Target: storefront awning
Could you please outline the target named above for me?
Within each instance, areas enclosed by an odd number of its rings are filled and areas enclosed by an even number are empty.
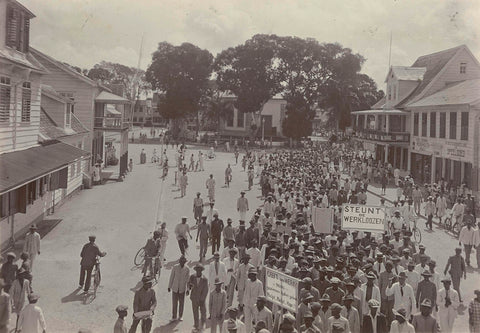
[[[121,115],[121,112],[115,109],[115,107],[111,104],[107,104],[106,109],[107,113],[111,115]]]
[[[103,103],[116,104],[130,104],[130,101],[120,96],[111,93],[106,91],[103,91],[95,98],[95,102]]]
[[[91,153],[75,147],[58,141],[53,141],[42,145],[28,149],[4,154],[0,155],[0,195],[24,184],[68,165],[74,161],[88,157]]]

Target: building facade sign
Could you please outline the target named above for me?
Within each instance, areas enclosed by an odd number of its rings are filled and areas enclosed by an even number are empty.
[[[436,157],[441,157],[463,162],[473,162],[473,149],[471,145],[468,141],[455,141],[442,139],[419,137],[413,137],[411,143],[411,151],[417,153],[425,155],[432,155]]]

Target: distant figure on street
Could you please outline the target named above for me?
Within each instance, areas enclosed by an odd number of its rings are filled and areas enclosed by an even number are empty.
[[[188,183],[188,178],[187,173],[188,172],[184,171],[183,172],[179,179],[179,183],[181,194],[182,199],[186,194],[186,190]]]
[[[3,278],[0,278],[0,332],[8,332],[8,325],[10,321],[11,315],[11,298],[9,294],[4,290],[5,285],[6,286],[5,282]]]
[[[226,292],[222,289],[223,283],[219,278],[215,278],[214,285],[215,286],[214,290],[210,292],[209,305],[209,310],[211,322],[210,323],[211,329],[211,333],[217,333],[217,327],[219,328],[218,332],[222,332],[222,329],[224,320],[224,316],[226,309],[227,300],[226,299]]]
[[[188,248],[188,242],[187,233],[191,240],[193,238],[191,237],[189,225],[185,222],[187,222],[187,217],[183,216],[180,223],[175,227],[175,233],[178,243],[182,256],[185,256],[186,252]]]
[[[245,197],[245,193],[246,192],[242,191],[240,192],[241,196],[237,201],[237,211],[238,211],[240,216],[239,219],[243,221],[246,221],[246,213],[249,209],[248,203],[248,199],[246,198]]]
[[[41,332],[46,333],[46,325],[42,309],[36,304],[39,298],[40,297],[36,294],[31,293],[28,297],[29,304],[21,311],[18,321],[17,332],[31,333]]]
[[[196,240],[197,243],[200,239],[200,244],[199,261],[202,262],[205,258],[207,250],[208,244],[208,240],[210,239],[211,233],[210,229],[210,225],[206,223],[207,216],[202,216],[201,219],[201,223],[198,224]]]
[[[202,152],[200,150],[198,154],[199,171],[204,171],[204,156]]]
[[[168,292],[172,292],[172,321],[177,320],[177,309],[178,311],[178,318],[181,322],[183,316],[184,306],[184,298],[186,293],[188,297],[187,284],[189,280],[189,268],[185,264],[187,260],[184,256],[181,256],[178,263],[172,269],[169,281],[168,288]]]
[[[227,168],[225,170],[225,184],[228,188],[232,179],[232,170],[230,164],[228,164]]]
[[[142,321],[142,333],[149,333],[151,329],[152,323],[152,317],[157,304],[157,301],[155,292],[152,288],[152,279],[146,275],[142,280],[143,287],[135,292],[134,300],[133,305],[133,321],[129,331],[129,333],[135,333],[137,329],[138,324]],[[150,315],[146,317],[137,317],[136,314],[145,311],[150,311]]]
[[[163,266],[163,262],[165,261],[165,256],[164,258],[168,236],[168,232],[166,228],[166,224],[164,221],[161,225],[160,232],[160,249],[159,254],[160,266]]]
[[[91,274],[94,267],[96,263],[97,256],[102,257],[106,256],[106,252],[101,252],[98,246],[95,244],[96,236],[92,235],[89,238],[89,243],[85,244],[83,247],[80,255],[82,259],[80,264],[81,266],[79,285],[80,290],[84,285],[84,292],[87,293],[89,289],[91,281]]]
[[[188,288],[190,292],[190,297],[192,304],[192,308],[194,320],[194,329],[199,330],[203,329],[205,325],[206,321],[206,299],[209,291],[208,286],[208,282],[207,278],[203,274],[204,266],[200,263],[194,266],[195,274],[191,275],[189,279]]]
[[[30,232],[26,234],[24,246],[22,251],[28,253],[30,261],[30,269],[33,269],[33,264],[35,259],[37,255],[40,255],[40,236],[38,232],[37,233],[38,227],[34,224],[30,226]]]
[[[442,288],[438,291],[436,303],[438,307],[438,317],[440,324],[441,331],[447,333],[453,333],[453,328],[454,322],[457,315],[457,309],[460,304],[459,297],[457,292],[451,288],[451,279],[447,275],[442,281],[444,288]]]
[[[213,178],[213,174],[210,174],[210,175],[206,182],[206,187],[208,191],[208,197],[211,203],[215,201],[215,179]]]
[[[459,296],[460,302],[462,302],[462,299],[460,291],[460,283],[462,276],[466,280],[466,267],[464,258],[461,255],[462,250],[460,246],[455,249],[455,255],[450,257],[449,258],[444,271],[444,275],[450,274],[452,281],[453,288],[456,290]]]
[[[130,157],[128,166],[129,172],[131,172],[133,171],[133,159],[131,158]]]
[[[470,332],[473,333],[480,332],[480,289],[476,289],[474,292],[475,294],[475,298],[470,302],[468,306],[469,322]]]
[[[2,266],[0,272],[0,276],[4,281],[4,285],[3,287],[6,292],[9,293],[12,284],[16,277],[17,272],[18,268],[17,264],[14,263],[16,256],[13,252],[9,252],[5,255],[7,260]]]
[[[196,224],[200,224],[200,220],[203,214],[203,210],[204,204],[203,199],[199,196],[201,196],[201,193],[199,192],[196,193],[196,198],[194,198],[193,203],[193,208],[194,218],[196,222]]]
[[[115,322],[114,329],[114,333],[127,333],[128,331],[127,325],[125,323],[125,317],[127,316],[128,312],[128,307],[123,305],[120,305],[116,307],[116,311],[118,315],[117,321]]]

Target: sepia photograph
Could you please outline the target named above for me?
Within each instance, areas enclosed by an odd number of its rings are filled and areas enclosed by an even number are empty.
[[[476,0],[0,0],[0,333],[480,333],[480,2]]]

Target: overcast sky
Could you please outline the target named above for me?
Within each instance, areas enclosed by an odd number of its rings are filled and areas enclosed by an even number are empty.
[[[314,38],[321,42],[337,42],[361,54],[367,59],[362,70],[376,81],[380,88],[384,89],[384,81],[388,68],[390,31],[393,35],[392,65],[411,65],[418,56],[465,44],[469,47],[475,56],[480,60],[480,2],[475,0],[252,0],[23,0],[18,0],[36,15],[31,28],[31,42],[33,46],[59,60],[87,69],[102,60],[116,62],[135,67],[139,59],[140,41],[144,35],[144,42],[141,66],[144,70],[151,61],[151,54],[162,40],[176,45],[186,41],[207,49],[215,55],[223,49],[240,44],[255,34],[263,33]]]

